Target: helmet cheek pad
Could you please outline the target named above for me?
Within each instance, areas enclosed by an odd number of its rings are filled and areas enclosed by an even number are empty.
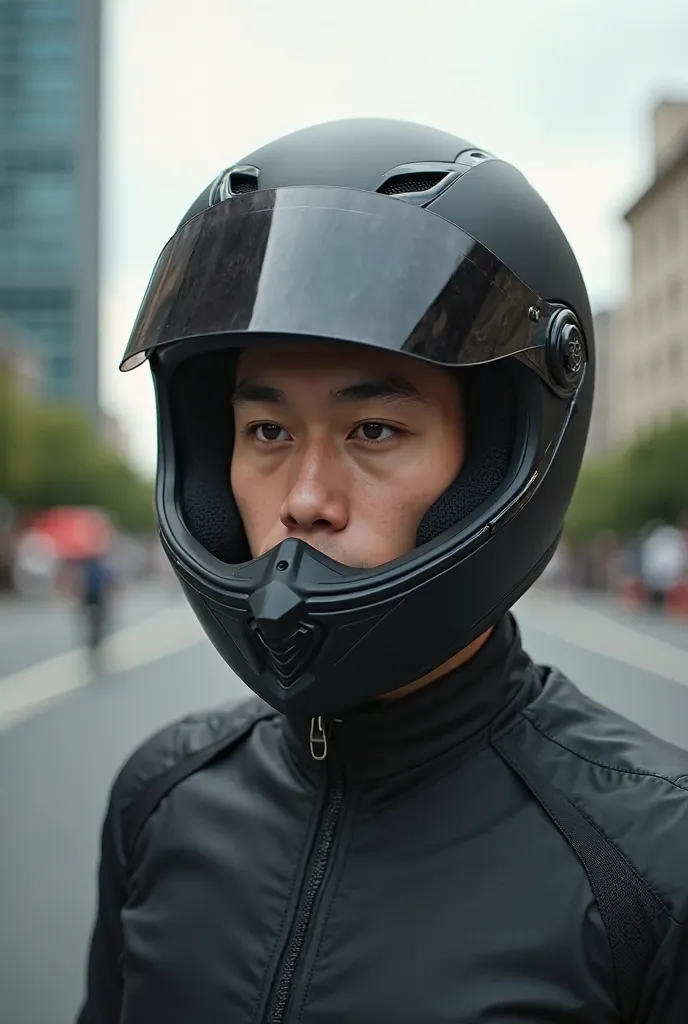
[[[458,476],[425,513],[417,533],[417,545],[429,542],[467,518],[486,502],[495,497],[497,491],[506,483],[515,447],[517,416],[516,392],[508,362],[474,367],[461,371],[466,421],[466,458]]]
[[[188,357],[171,372],[168,385],[163,381],[165,370],[154,364],[155,387],[168,386],[173,435],[178,506],[187,529],[206,551],[225,564],[240,564],[251,559],[244,526],[231,490],[230,474],[234,435],[234,423],[231,399],[238,349],[222,349]],[[462,376],[467,432],[466,459],[456,479],[427,510],[417,529],[417,546],[426,544],[471,516],[478,508],[494,499],[498,490],[508,482],[513,453],[516,448],[517,390],[514,385],[512,360],[455,371]]]
[[[251,556],[241,517],[232,493],[230,477],[234,435],[234,418],[231,398],[238,350],[229,349],[190,357],[173,370],[169,382],[169,403],[174,441],[176,496],[182,518],[191,535],[212,555],[224,563],[239,564],[249,560]],[[160,375],[165,369],[156,365],[153,372],[157,389],[163,385]]]

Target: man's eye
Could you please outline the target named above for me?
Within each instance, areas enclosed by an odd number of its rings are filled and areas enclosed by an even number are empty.
[[[256,425],[253,429],[254,436],[260,441],[264,443],[273,443],[277,441],[288,440],[289,436],[285,429],[274,423],[262,423]]]
[[[401,432],[397,429],[388,425],[374,421],[361,424],[356,431],[361,439],[371,442],[381,442],[389,441]]]

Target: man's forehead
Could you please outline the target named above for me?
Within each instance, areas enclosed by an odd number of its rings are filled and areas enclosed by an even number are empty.
[[[458,377],[451,371],[415,359],[407,355],[350,344],[317,342],[291,345],[260,345],[244,351],[238,363],[233,395],[234,404],[255,403],[285,404],[293,400],[300,402],[306,394],[312,401],[358,402],[381,399],[424,404],[447,400],[454,402],[461,393]]]
[[[315,344],[289,348],[258,348],[248,351],[238,365],[233,397],[234,403],[259,402],[284,404],[306,392],[313,400],[317,394],[335,402],[357,402],[376,399],[425,401],[422,371],[414,373],[414,361],[394,353],[367,349],[351,345],[327,346]]]
[[[260,345],[244,350],[239,358],[238,369],[239,374],[257,375],[271,373],[316,375],[335,372],[355,376],[362,371],[368,371],[404,373],[409,377],[413,372],[412,360],[398,353],[358,346],[350,343],[320,342],[305,342],[285,345]]]

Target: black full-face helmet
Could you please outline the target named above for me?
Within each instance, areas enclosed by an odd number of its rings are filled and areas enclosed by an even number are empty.
[[[460,138],[426,127],[401,121],[365,119],[334,122],[307,128],[268,144],[220,174],[194,203],[158,259],[121,364],[125,371],[149,358],[156,388],[159,429],[157,505],[162,543],[200,624],[222,657],[251,689],[283,713],[317,717],[341,713],[428,674],[495,624],[540,575],[557,546],[584,452],[593,395],[594,343],[589,300],[575,256],[547,206],[516,168]],[[457,478],[423,516],[413,551],[376,568],[351,568],[333,560],[299,539],[289,538],[258,558],[252,558],[228,478],[233,444],[232,381],[237,352],[255,345],[332,340],[397,352],[461,371],[466,405],[467,457]]]

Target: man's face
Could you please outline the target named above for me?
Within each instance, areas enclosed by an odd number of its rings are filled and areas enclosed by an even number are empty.
[[[417,528],[425,512],[456,477],[464,460],[465,429],[461,395],[456,377],[447,371],[392,353],[341,344],[308,343],[254,348],[243,353],[239,359],[234,397],[235,437],[230,480],[254,558],[290,537],[300,538],[340,563],[361,568],[379,566],[415,548]]]

